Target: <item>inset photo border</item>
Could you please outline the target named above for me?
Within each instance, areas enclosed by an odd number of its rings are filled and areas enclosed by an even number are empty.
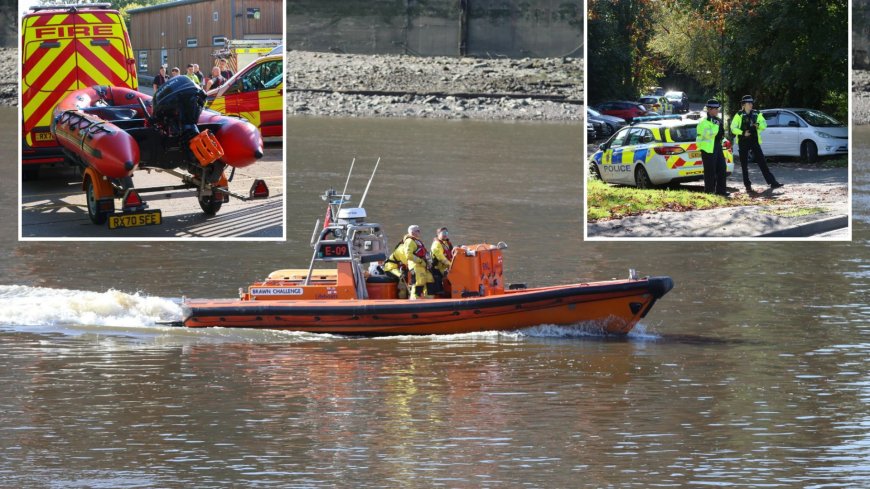
[[[707,2],[704,7],[684,1],[640,2],[593,0],[587,1],[587,143],[585,149],[584,238],[591,240],[851,240],[851,190],[850,3],[846,0],[822,2]]]

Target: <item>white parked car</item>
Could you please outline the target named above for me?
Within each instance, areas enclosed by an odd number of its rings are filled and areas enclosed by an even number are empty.
[[[767,123],[767,129],[761,133],[762,145],[765,156],[783,156],[798,157],[807,162],[815,162],[822,156],[844,155],[848,153],[848,127],[820,110],[802,108],[776,108],[761,111]]]

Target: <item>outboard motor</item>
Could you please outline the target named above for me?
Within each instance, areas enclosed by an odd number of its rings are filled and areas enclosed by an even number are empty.
[[[202,88],[185,76],[174,76],[168,80],[158,89],[153,98],[153,115],[159,125],[167,136],[180,136],[184,146],[194,136],[199,133],[197,123],[205,103],[206,95]]]

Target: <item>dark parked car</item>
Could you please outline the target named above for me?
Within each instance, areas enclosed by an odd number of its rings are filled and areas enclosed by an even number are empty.
[[[648,109],[643,105],[636,102],[626,101],[609,101],[593,107],[594,109],[603,114],[618,117],[630,122],[635,117],[647,115]]]
[[[664,95],[672,104],[674,113],[685,113],[689,111],[689,103],[688,98],[685,92],[679,91],[669,91]]]
[[[597,131],[596,132],[595,126],[591,121],[587,120],[586,124],[587,128],[587,133],[586,138],[587,144],[595,139],[596,139],[596,135]]]
[[[587,120],[601,123],[601,131],[597,133],[597,139],[605,139],[617,131],[617,130],[626,125],[626,123],[624,119],[618,117],[602,114],[591,107],[587,107],[586,112],[587,116]],[[596,126],[597,129],[600,126]]]

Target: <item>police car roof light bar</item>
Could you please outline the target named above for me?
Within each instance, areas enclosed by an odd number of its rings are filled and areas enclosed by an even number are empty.
[[[656,116],[645,116],[637,117],[633,118],[631,125],[633,125],[637,123],[654,121],[661,120],[683,120],[682,116],[676,115],[660,115]]]

